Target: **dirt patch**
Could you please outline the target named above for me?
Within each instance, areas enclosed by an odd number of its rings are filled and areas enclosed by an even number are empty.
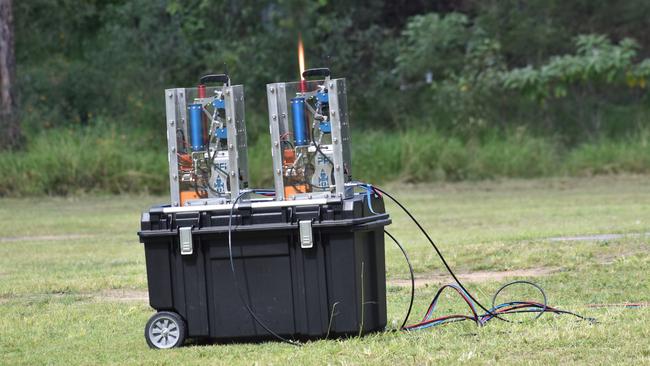
[[[69,296],[76,297],[81,301],[117,302],[149,302],[148,292],[140,290],[120,289],[114,289],[91,293],[62,293],[40,294],[31,294],[12,296],[0,297],[0,305],[8,302],[12,300],[25,301],[40,301],[52,299],[59,299]]]
[[[58,241],[79,239],[90,238],[94,237],[94,235],[82,234],[69,234],[67,235],[55,235],[33,236],[29,236],[7,237],[0,237],[0,243],[7,242],[37,241]]]
[[[149,302],[148,292],[140,290],[120,289],[115,289],[113,290],[108,290],[97,293],[91,295],[95,301],[100,301],[133,302]]]
[[[469,273],[465,273],[457,274],[457,276],[462,282],[471,283],[477,283],[491,281],[499,281],[507,278],[520,277],[536,277],[548,275],[559,271],[561,268],[553,267],[541,267],[537,268],[503,271],[477,271]],[[416,276],[415,281],[416,287],[421,287],[432,284],[442,284],[454,281],[451,276],[447,274],[427,274],[425,275]],[[387,281],[388,286],[410,287],[411,283],[410,279],[393,279]]]

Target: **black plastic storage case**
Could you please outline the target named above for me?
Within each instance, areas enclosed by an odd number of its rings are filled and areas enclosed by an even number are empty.
[[[384,329],[386,322],[386,287],[385,278],[384,227],[391,222],[380,197],[373,197],[369,208],[366,195],[358,195],[345,200],[317,205],[306,203],[296,206],[255,208],[245,201],[234,210],[232,230],[232,248],[237,279],[242,294],[257,316],[273,331],[285,337],[307,339],[363,334]],[[144,244],[150,305],[157,310],[177,313],[185,323],[187,337],[229,341],[246,341],[272,339],[271,335],[252,319],[237,291],[230,264],[228,245],[228,224],[230,209],[197,212],[165,213],[163,207],[156,207],[142,214],[140,240]],[[181,254],[179,231],[191,226],[192,255]],[[300,238],[299,222],[311,221],[313,246],[306,249]]]

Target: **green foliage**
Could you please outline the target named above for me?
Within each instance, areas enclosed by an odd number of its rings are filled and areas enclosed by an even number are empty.
[[[61,129],[37,136],[29,142],[28,152],[5,153],[0,155],[0,168],[4,173],[0,179],[0,196],[13,195],[65,195],[80,192],[94,192],[98,191],[115,193],[130,192],[143,192],[161,193],[166,190],[167,179],[166,172],[167,168],[165,151],[161,149],[135,152],[131,147],[140,144],[144,145],[145,136],[129,135],[115,129],[97,127],[93,129]]]
[[[645,87],[647,79],[650,75],[648,65],[650,58],[638,63],[633,63],[637,55],[638,43],[628,37],[617,44],[613,44],[605,35],[579,35],[575,39],[576,54],[552,57],[548,63],[536,68],[530,66],[511,70],[502,74],[503,84],[506,89],[520,91],[536,99],[542,100],[552,97],[565,97],[571,88],[577,85],[588,83],[607,86],[626,83],[631,86]]]
[[[580,144],[577,148],[568,150],[549,138],[534,137],[523,128],[503,133],[495,133],[467,140],[457,137],[448,137],[434,130],[417,130],[390,134],[383,132],[353,135],[353,158],[352,171],[355,179],[376,183],[398,180],[406,182],[451,181],[502,178],[530,178],[547,176],[622,173],[650,173],[650,133],[646,132],[619,140],[603,139],[597,142]],[[30,139],[27,151],[0,154],[0,168],[4,173],[0,178],[0,196],[67,195],[82,192],[109,192],[114,193],[137,192],[166,193],[168,189],[167,163],[164,145],[155,147],[161,138],[140,133],[128,134],[114,128],[97,126],[92,129],[57,129]],[[252,187],[272,187],[272,172],[268,141],[264,138],[249,142],[249,170]],[[134,151],[131,146],[144,146],[138,151]]]
[[[466,53],[466,46],[469,42],[472,34],[467,16],[456,13],[449,14],[443,17],[436,13],[415,16],[409,20],[402,34],[403,44],[399,54],[396,59],[397,71],[404,77],[408,79],[423,79],[426,72],[431,72],[439,81],[447,78],[456,76],[462,68]]]

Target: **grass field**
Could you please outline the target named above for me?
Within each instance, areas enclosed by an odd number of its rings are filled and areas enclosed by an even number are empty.
[[[278,343],[195,346],[165,351],[149,351],[143,336],[144,324],[153,312],[146,299],[146,280],[143,250],[137,239],[140,211],[152,204],[166,201],[164,197],[138,196],[119,196],[68,198],[0,199],[0,364],[206,364],[441,364],[516,364],[650,364],[650,308],[592,307],[588,304],[617,304],[627,302],[650,303],[650,176],[608,176],[590,179],[578,178],[385,187],[412,209],[437,242],[452,266],[468,281],[466,286],[487,304],[493,291],[509,279],[526,278],[545,287],[551,305],[597,318],[598,324],[576,321],[574,317],[545,314],[538,322],[510,324],[495,321],[480,329],[468,321],[411,333],[388,332],[360,338],[311,342],[300,348]],[[420,318],[439,285],[448,282],[438,258],[404,215],[391,205],[387,206],[394,223],[388,228],[407,248],[419,277],[416,304],[412,320]],[[387,241],[389,328],[397,328],[408,304],[407,269],[399,251]],[[439,314],[467,312],[460,299],[449,294],[440,302]],[[568,237],[616,233],[622,236],[585,237],[570,241]]]

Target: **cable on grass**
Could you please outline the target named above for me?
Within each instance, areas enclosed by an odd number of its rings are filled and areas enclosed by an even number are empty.
[[[455,282],[444,286],[439,289],[433,299],[424,317],[420,322],[406,326],[406,321],[409,317],[414,296],[414,280],[412,266],[404,249],[394,237],[386,231],[385,232],[400,248],[407,259],[411,274],[412,284],[411,303],[404,322],[400,328],[402,330],[416,330],[453,322],[472,320],[479,326],[483,326],[489,321],[495,318],[506,322],[513,322],[503,317],[505,315],[524,313],[537,313],[533,320],[537,319],[546,312],[571,315],[583,320],[593,323],[597,320],[576,313],[548,306],[546,293],[540,286],[529,281],[518,280],[507,283],[498,289],[493,296],[490,310],[482,304],[469,292],[458,278],[433,240],[419,222],[401,202],[387,192],[377,187],[363,183],[357,184],[365,188],[369,197],[371,191],[376,194],[380,193],[388,197],[403,210],[416,225],[431,245]],[[470,308],[472,316],[458,314],[450,315],[434,318],[432,317],[438,303],[439,298],[443,291],[448,288],[453,289],[460,295]],[[521,284],[532,286],[542,294],[543,303],[528,301],[515,301],[494,305],[498,296],[504,289],[516,284]],[[486,313],[478,314],[476,305]],[[374,212],[369,202],[369,211]]]

